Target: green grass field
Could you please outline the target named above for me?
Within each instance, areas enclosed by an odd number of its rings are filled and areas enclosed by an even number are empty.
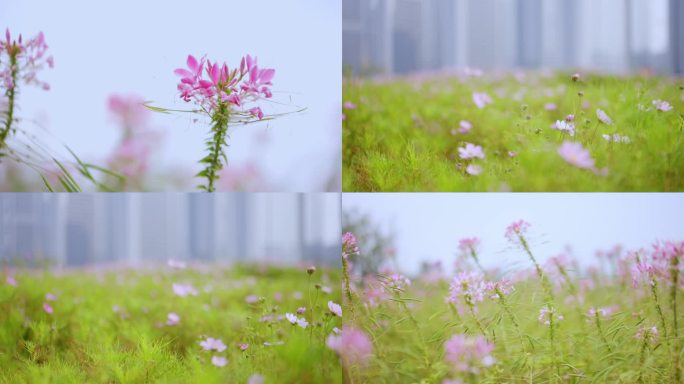
[[[481,77],[429,75],[381,80],[346,79],[343,88],[344,107],[343,136],[343,191],[684,191],[684,108],[682,83],[679,79],[642,76],[624,77],[584,74],[575,83],[569,73],[546,74],[528,73],[523,75],[486,74]],[[593,168],[580,168],[564,160],[557,151],[564,141],[580,143],[595,162]],[[469,143],[482,147],[484,159],[461,159],[458,149]],[[574,115],[574,135],[550,127],[558,120],[562,121],[569,115]],[[479,109],[473,98],[474,93],[486,93],[493,101]],[[606,124],[597,119],[597,108],[606,112],[613,124]],[[666,111],[657,110],[653,101],[666,101],[673,109]],[[479,175],[468,174],[467,165],[479,166]],[[468,133],[461,133],[461,120],[471,124]],[[605,140],[603,134],[614,138],[619,135],[618,142]],[[622,137],[628,137],[629,143],[622,142]]]
[[[339,271],[319,269],[310,277],[304,269],[263,266],[236,265],[229,268],[212,266],[175,270],[166,267],[154,270],[78,270],[59,274],[20,270],[0,276],[0,383],[338,383],[343,380],[337,354],[326,346],[326,338],[343,322],[328,310],[328,300],[340,304]],[[307,320],[309,324],[306,328],[291,324],[283,317],[287,313],[295,314],[300,306],[307,310],[298,316]],[[226,346],[207,351],[199,344],[208,337],[219,339]],[[180,319],[169,317],[170,312],[176,314]]]

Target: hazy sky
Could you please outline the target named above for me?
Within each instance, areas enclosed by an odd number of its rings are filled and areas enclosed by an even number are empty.
[[[504,236],[506,227],[515,220],[523,219],[531,223],[530,233],[534,251],[539,259],[544,260],[563,251],[566,245],[572,246],[573,254],[585,264],[592,263],[596,249],[608,249],[617,243],[629,248],[648,246],[655,240],[684,240],[684,194],[656,193],[652,194],[618,193],[595,194],[579,193],[574,194],[552,193],[543,194],[521,193],[473,193],[461,194],[439,193],[382,193],[364,194],[343,194],[343,210],[356,209],[360,212],[368,213],[388,231],[393,230],[396,234],[396,243],[400,267],[407,273],[417,272],[421,260],[442,260],[450,267],[456,253],[459,238],[478,236],[482,241],[482,261],[485,266],[497,265],[505,268],[528,267],[530,262],[519,251],[511,247]]]
[[[94,160],[106,157],[118,138],[118,131],[106,112],[106,99],[110,93],[137,94],[159,106],[181,108],[190,106],[179,99],[176,89],[178,78],[172,70],[185,65],[187,54],[202,55],[236,66],[243,54],[257,55],[262,66],[275,68],[274,99],[289,103],[289,95],[296,105],[309,108],[305,113],[280,119],[270,123],[238,128],[230,137],[229,159],[238,163],[250,160],[258,162],[282,191],[320,191],[326,178],[339,169],[341,84],[341,2],[312,0],[281,1],[276,0],[224,1],[178,1],[151,2],[128,0],[96,2],[75,1],[15,0],[0,2],[0,27],[8,26],[13,33],[32,36],[43,30],[51,54],[55,57],[55,68],[39,75],[53,87],[49,92],[26,87],[20,95],[21,118],[37,118],[45,123],[51,132],[83,157]],[[164,164],[194,167],[201,156],[208,130],[205,126],[191,123],[189,116],[155,114],[154,124],[166,133],[162,159]],[[265,112],[283,111],[267,106]],[[265,136],[267,144],[259,144]]]

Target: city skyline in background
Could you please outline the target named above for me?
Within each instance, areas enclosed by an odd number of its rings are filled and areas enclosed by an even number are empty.
[[[266,193],[204,194],[83,194],[75,195],[59,194],[5,193],[0,195],[0,259],[21,258],[25,260],[49,258],[57,267],[113,263],[134,265],[149,262],[165,262],[169,259],[192,261],[227,261],[272,262],[288,264],[307,261],[318,264],[334,264],[339,258],[340,225],[339,198],[337,194],[270,194]]]
[[[343,5],[343,64],[357,74],[398,74],[472,67],[488,70],[519,68],[526,69],[551,68],[581,68],[620,73],[645,68],[667,73],[684,73],[684,29],[678,21],[684,16],[684,6],[676,0],[604,0],[599,2],[586,0],[344,0]]]

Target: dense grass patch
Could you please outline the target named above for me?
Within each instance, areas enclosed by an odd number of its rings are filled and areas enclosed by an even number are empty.
[[[20,270],[3,276],[0,293],[0,382],[13,383],[91,383],[95,382],[120,383],[246,383],[251,379],[253,383],[338,383],[343,379],[336,353],[326,346],[326,340],[341,323],[341,319],[331,314],[327,301],[340,302],[338,271],[321,269],[309,276],[305,270],[267,266],[236,265],[229,268],[212,266],[173,270],[167,267],[158,270],[74,271],[59,274]],[[299,317],[310,323],[306,328],[290,324],[285,317],[286,313],[296,314],[299,307],[307,308]],[[225,344],[207,352],[200,344],[209,336]],[[213,358],[221,365],[221,358],[227,358],[226,366],[214,365]]]
[[[379,81],[346,79],[343,90],[345,103],[343,129],[343,187],[345,191],[679,191],[684,190],[684,102],[680,83],[677,79],[656,77],[622,77],[603,75],[583,75],[575,82],[568,73],[551,74],[529,73],[512,75],[486,74],[482,76],[419,76]],[[559,148],[565,141],[581,144],[594,161],[594,166],[583,168],[573,165],[559,155]],[[458,150],[469,143],[482,147],[485,158],[463,159]],[[558,121],[563,121],[571,114],[574,134],[550,127]],[[596,116],[600,108],[613,122],[605,124]],[[481,173],[474,175],[467,171],[469,165],[479,166]],[[475,99],[484,99],[486,105],[479,109]],[[669,106],[657,104],[653,101],[665,101]]]

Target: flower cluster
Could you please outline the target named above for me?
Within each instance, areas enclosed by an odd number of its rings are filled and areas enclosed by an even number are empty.
[[[230,69],[225,63],[212,62],[203,57],[198,61],[194,56],[188,54],[187,63],[187,68],[179,68],[174,71],[176,75],[180,76],[181,80],[177,87],[183,100],[187,102],[193,102],[210,113],[220,103],[227,103],[234,107],[241,107],[249,101],[255,101],[263,97],[269,99],[272,95],[270,88],[275,73],[275,69],[265,68],[258,68],[257,59],[248,55],[242,58],[239,68]],[[253,107],[248,111],[251,116],[263,119],[263,113],[259,107]]]
[[[567,132],[570,136],[574,136],[575,134],[575,127],[574,123],[570,122],[566,120],[557,120],[552,126],[552,128],[557,130],[561,132]],[[573,118],[574,120],[574,115]]]
[[[39,31],[38,35],[26,41],[25,42],[20,34],[18,39],[12,40],[9,29],[7,29],[5,35],[5,40],[0,40],[0,76],[0,82],[7,90],[14,89],[16,82],[20,79],[27,84],[33,84],[40,87],[45,90],[50,90],[49,84],[36,78],[38,71],[42,70],[46,65],[50,68],[54,68],[54,60],[52,56],[46,56],[48,47],[45,41],[43,33]],[[3,55],[7,56],[7,60],[2,60]]]
[[[531,224],[523,220],[519,220],[512,223],[508,226],[506,230],[505,237],[511,242],[517,244],[522,236],[525,235]]]
[[[471,237],[473,238],[465,238],[460,240],[459,243],[459,250],[465,253],[475,252],[476,248],[479,246],[480,242],[479,238],[475,237]]]
[[[447,301],[451,303],[460,305],[463,302],[470,306],[483,301],[486,293],[489,287],[485,281],[483,275],[479,273],[465,271],[457,274],[453,279],[450,285]]]
[[[411,285],[411,280],[403,275],[396,273],[392,273],[384,279],[383,287],[391,292],[396,292],[405,290],[409,286]]]
[[[479,374],[481,367],[488,367],[494,364],[497,360],[491,354],[495,347],[493,343],[488,342],[484,336],[470,337],[464,334],[456,334],[444,343],[445,353],[445,358],[448,363],[451,363],[455,371]]]
[[[332,334],[327,337],[327,346],[339,354],[343,363],[346,367],[357,366],[364,366],[373,353],[373,345],[370,338],[362,330],[349,326],[344,326],[342,330],[337,334]]]
[[[637,333],[635,335],[635,339],[636,339],[650,345],[656,345],[659,335],[657,327],[654,325],[649,327],[648,326],[644,326],[638,329]]]
[[[472,94],[472,99],[473,101],[479,109],[482,109],[493,102],[492,98],[486,93],[480,92],[476,92]]]
[[[538,320],[539,322],[545,325],[551,326],[552,322],[562,321],[564,318],[564,316],[558,313],[554,307],[545,306],[540,309]]]
[[[293,325],[297,325],[301,327],[302,328],[306,328],[309,324],[305,318],[304,317],[300,318],[299,318],[294,314],[290,313],[286,313],[285,317],[288,322],[289,322]]]
[[[342,238],[342,256],[345,260],[350,256],[359,255],[359,250],[356,236],[350,232],[346,232]]]

